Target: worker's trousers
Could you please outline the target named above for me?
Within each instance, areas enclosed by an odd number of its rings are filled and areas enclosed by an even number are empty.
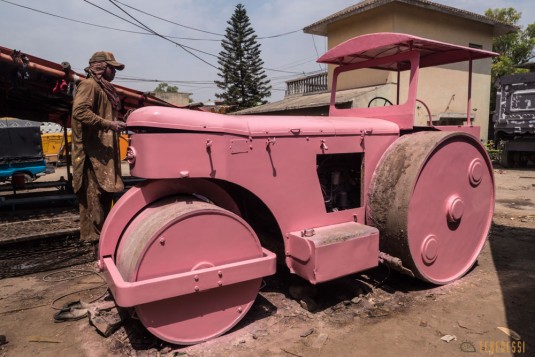
[[[99,185],[93,167],[87,159],[84,169],[82,186],[77,193],[79,199],[80,215],[80,239],[84,241],[93,242],[98,242],[104,222],[111,208],[114,193],[103,190]]]

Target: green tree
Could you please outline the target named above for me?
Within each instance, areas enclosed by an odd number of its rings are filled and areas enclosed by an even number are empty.
[[[486,16],[496,20],[502,22],[519,27],[518,31],[493,38],[493,51],[497,52],[501,55],[493,59],[492,70],[492,84],[498,78],[504,75],[525,72],[525,69],[517,68],[518,65],[528,62],[535,57],[535,23],[530,24],[523,30],[519,25],[522,14],[513,8],[499,8],[495,9],[488,9],[485,13]]]
[[[176,86],[171,86],[167,84],[169,83],[162,82],[164,83],[159,83],[158,85],[154,90],[154,92],[162,92],[173,93],[177,93],[179,88]]]
[[[251,24],[245,8],[242,4],[238,4],[233,15],[229,21],[225,36],[221,43],[223,48],[218,57],[219,71],[218,76],[222,79],[214,82],[224,92],[216,94],[216,97],[223,100],[225,104],[234,106],[235,111],[256,106],[267,103],[265,99],[271,95],[271,89],[270,82],[263,68],[264,63],[261,58],[260,44],[256,42],[257,37]]]

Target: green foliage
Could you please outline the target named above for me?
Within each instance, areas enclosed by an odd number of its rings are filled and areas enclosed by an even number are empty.
[[[218,56],[219,71],[218,76],[222,79],[214,82],[223,92],[215,95],[216,97],[223,100],[225,104],[233,106],[235,110],[239,110],[265,104],[271,89],[270,82],[263,68],[264,63],[261,58],[260,44],[256,41],[257,37],[251,24],[245,8],[242,4],[237,4],[234,13],[228,23],[225,36],[221,44],[223,49]]]
[[[498,78],[504,75],[520,73],[525,72],[525,69],[515,68],[519,65],[529,61],[535,57],[535,23],[529,24],[526,29],[522,29],[518,24],[521,18],[522,14],[513,8],[499,8],[497,9],[488,9],[485,13],[486,16],[505,23],[519,27],[517,32],[507,34],[494,38],[493,45],[493,51],[500,53],[500,56],[493,59],[492,72],[492,84]]]
[[[493,58],[491,70],[491,84],[490,111],[494,110],[496,103],[496,91],[494,90],[496,80],[502,76],[526,72],[527,69],[517,68],[518,65],[528,62],[535,57],[534,49],[535,47],[535,23],[529,24],[526,29],[522,30],[518,24],[521,18],[522,14],[513,8],[499,8],[495,9],[488,9],[485,13],[486,16],[501,22],[509,24],[518,27],[518,31],[493,38],[493,51],[498,52],[500,56]]]
[[[485,145],[486,150],[492,162],[499,162],[501,157],[501,153],[502,151],[500,148],[496,147],[495,143],[491,140],[489,140]]]
[[[171,86],[167,84],[169,83],[159,83],[157,87],[154,90],[154,92],[158,92],[177,93],[179,88],[176,86]]]

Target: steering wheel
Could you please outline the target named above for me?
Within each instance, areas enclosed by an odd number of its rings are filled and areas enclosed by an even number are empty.
[[[377,101],[375,100],[380,100],[384,101],[383,106],[389,105],[393,105],[393,103],[385,97],[377,96],[370,100],[368,104],[368,108],[371,107],[372,102]]]

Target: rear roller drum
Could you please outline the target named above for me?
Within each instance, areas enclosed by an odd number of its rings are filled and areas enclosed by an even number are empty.
[[[401,137],[387,150],[377,168],[372,181],[368,201],[367,213],[369,222],[381,231],[380,250],[402,260],[403,264],[422,280],[437,284],[446,284],[460,277],[468,271],[475,262],[486,240],[491,224],[494,206],[494,183],[492,167],[485,150],[474,137],[460,132],[421,132]]]
[[[118,246],[116,263],[119,271],[126,281],[135,282],[168,275],[193,271],[261,257],[262,250],[256,235],[249,225],[235,214],[216,206],[188,196],[181,196],[158,201],[146,207],[127,227]],[[139,319],[150,332],[163,340],[177,344],[191,344],[201,342],[220,335],[232,328],[243,317],[253,304],[259,290],[261,279],[255,279],[203,291],[199,291],[196,282],[192,278],[190,294],[144,304],[135,307]]]

